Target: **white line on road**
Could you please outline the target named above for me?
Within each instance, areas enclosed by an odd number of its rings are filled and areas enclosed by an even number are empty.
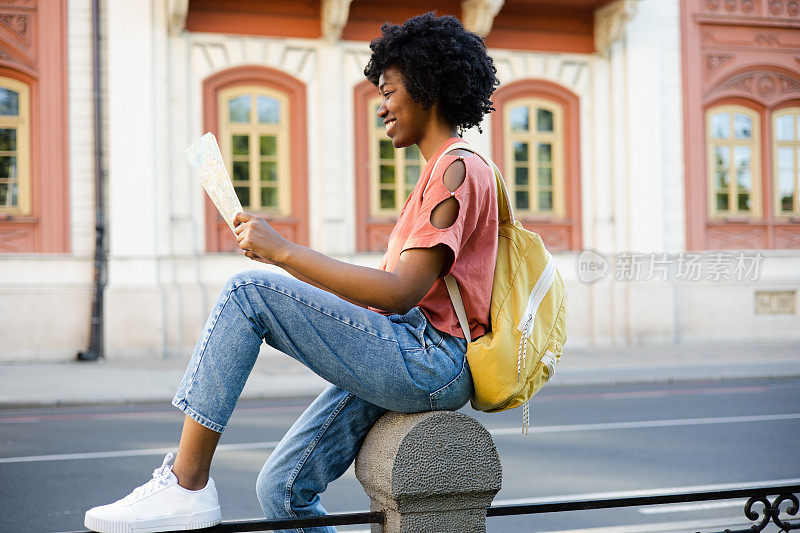
[[[694,492],[708,492],[758,487],[769,487],[800,484],[800,478],[783,479],[703,485],[668,487],[623,491],[573,494],[529,498],[494,500],[491,505],[509,505],[546,503],[559,502],[567,500],[586,500],[607,499],[625,497],[642,497],[655,495],[676,494]]]
[[[530,429],[530,433],[546,433],[627,429],[682,426],[716,424],[754,422],[800,419],[800,413],[792,413],[788,414],[744,416],[683,419],[654,420],[623,422],[546,426],[534,426]],[[494,436],[521,434],[520,426],[513,428],[504,428],[490,429],[489,432]]]
[[[747,499],[734,500],[709,502],[703,502],[679,504],[670,504],[644,507],[639,509],[639,513],[648,515],[651,514],[658,514],[682,512],[690,512],[723,508],[744,508]]]
[[[93,459],[116,458],[125,457],[155,455],[163,455],[169,452],[176,453],[176,448],[152,448],[148,449],[142,449],[111,451],[45,455],[4,458],[0,458],[0,464],[51,461]],[[221,452],[260,449],[274,449],[277,445],[279,441],[266,441],[264,442],[259,442],[236,444],[227,444],[217,446],[216,450]]]
[[[564,530],[556,530],[540,533],[686,533],[686,531],[699,531],[700,529],[713,528],[716,530],[723,527],[740,526],[747,526],[752,525],[742,517],[727,517],[717,519],[685,521],[648,524],[639,524],[624,526],[618,525],[607,527],[599,527]]]
[[[667,427],[714,424],[755,422],[800,419],[800,413],[787,414],[686,419],[657,420],[548,426],[536,426],[531,429],[531,433],[547,433],[625,429]],[[47,461],[93,459],[154,455],[160,455],[175,450],[171,448],[153,448],[145,449],[46,455],[0,458],[0,464]],[[217,451],[255,449],[272,449],[277,445],[277,441],[222,445],[217,447]],[[515,435],[520,433],[520,427],[488,429],[491,435],[496,436]]]

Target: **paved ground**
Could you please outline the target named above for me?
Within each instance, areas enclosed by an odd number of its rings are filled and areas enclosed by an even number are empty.
[[[717,380],[800,376],[800,340],[792,341],[776,341],[705,343],[631,348],[567,348],[551,385],[595,385],[656,382],[661,383],[689,380]],[[103,360],[99,362],[84,362],[0,364],[0,408],[9,407],[125,403],[170,401],[185,371],[187,359]],[[253,399],[260,398],[301,397],[314,395],[324,388],[325,382],[293,360],[279,353],[265,349],[258,361],[243,392],[243,398]]]

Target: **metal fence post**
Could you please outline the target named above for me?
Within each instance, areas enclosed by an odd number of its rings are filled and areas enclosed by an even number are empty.
[[[501,486],[502,471],[498,454],[490,434],[479,422],[464,414],[446,411],[436,411],[409,415],[391,412],[379,419],[366,437],[356,461],[356,475],[371,501],[371,510],[385,512],[385,524],[372,524],[372,533],[446,533],[485,532],[486,511]]]

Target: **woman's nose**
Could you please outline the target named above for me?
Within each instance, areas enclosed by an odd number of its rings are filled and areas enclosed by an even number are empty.
[[[383,118],[388,112],[388,110],[385,104],[385,100],[382,100],[379,107],[378,106],[377,113],[378,117]]]

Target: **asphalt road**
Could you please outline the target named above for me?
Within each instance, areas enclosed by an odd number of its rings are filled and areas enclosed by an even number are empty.
[[[800,478],[800,379],[687,383],[593,387],[555,387],[542,391],[532,404],[534,430],[527,437],[519,434],[521,409],[495,415],[465,410],[492,431],[503,465],[503,487],[494,504],[521,503],[541,498],[638,490],[723,485],[745,482],[765,482]],[[114,501],[148,479],[167,451],[175,448],[184,414],[169,405],[140,405],[0,410],[0,532],[70,532],[81,529],[86,508]],[[220,494],[224,520],[258,518],[262,513],[254,492],[255,479],[270,450],[310,400],[241,401],[222,439],[211,470]],[[743,501],[706,503],[495,518],[487,519],[488,532],[543,532],[632,533],[711,530],[710,526],[750,525],[743,515]],[[329,512],[366,510],[370,504],[351,470],[331,485],[322,500]],[[350,526],[339,531],[367,531],[366,526]]]

